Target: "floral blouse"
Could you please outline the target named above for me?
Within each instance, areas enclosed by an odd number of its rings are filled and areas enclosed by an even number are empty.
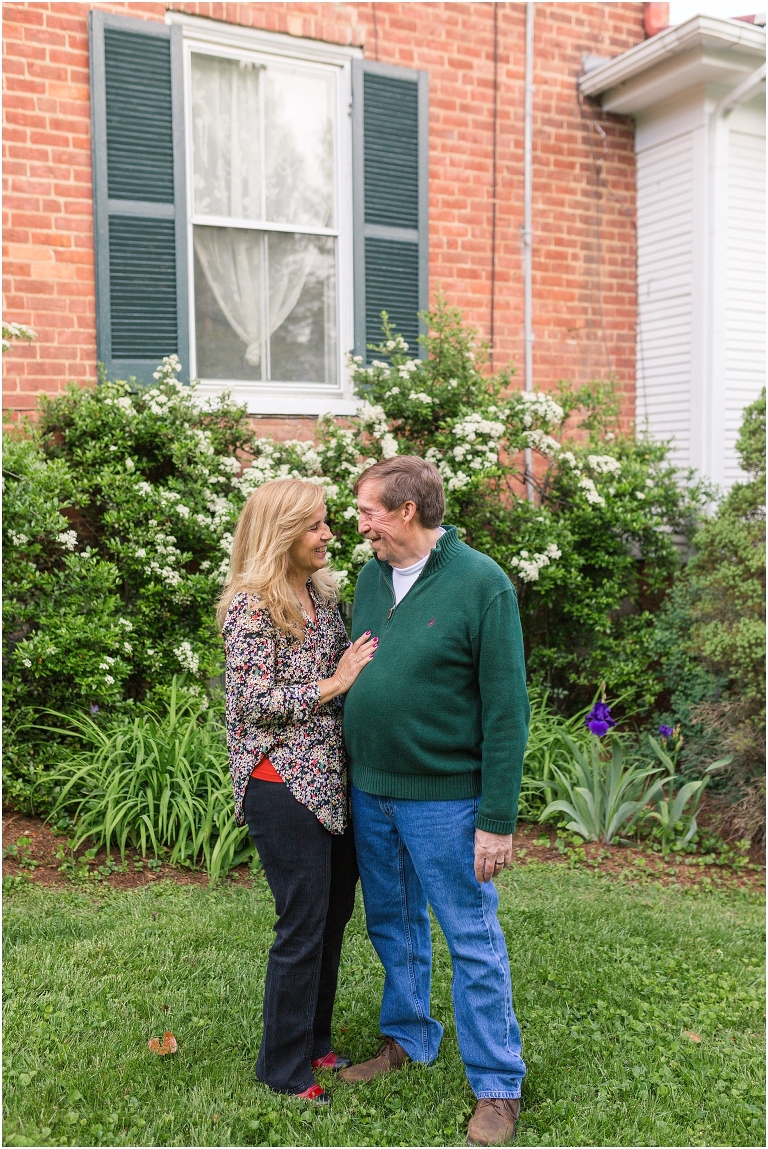
[[[343,834],[348,822],[347,771],[342,735],[343,696],[320,706],[318,680],[332,677],[349,642],[338,608],[322,605],[310,583],[309,592],[315,607],[316,623],[305,616],[305,638],[301,644],[274,624],[267,608],[247,610],[247,595],[241,592],[231,602],[223,630],[226,658],[226,708],[227,738],[237,825],[244,825],[243,800],[252,770],[264,756],[268,758],[295,798],[309,809],[332,834]]]

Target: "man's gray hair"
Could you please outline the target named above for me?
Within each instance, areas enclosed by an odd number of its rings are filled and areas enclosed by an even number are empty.
[[[418,456],[406,455],[382,460],[363,472],[352,487],[356,497],[362,484],[375,480],[381,484],[380,501],[389,512],[395,510],[408,501],[415,503],[420,524],[426,529],[435,529],[441,525],[445,512],[445,501],[442,478],[436,466],[432,463]]]

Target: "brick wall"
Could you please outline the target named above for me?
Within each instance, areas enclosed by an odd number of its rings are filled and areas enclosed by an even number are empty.
[[[534,383],[546,389],[564,377],[579,383],[613,371],[623,393],[626,419],[633,415],[635,322],[634,160],[631,122],[603,115],[597,132],[594,107],[579,108],[575,85],[583,53],[616,56],[644,38],[642,3],[537,3],[535,11],[534,180]],[[57,392],[68,380],[89,381],[96,377],[96,358],[87,22],[89,3],[3,4],[4,88],[4,315],[34,327],[40,337],[31,347],[16,347],[5,356],[5,409],[19,413],[34,408],[40,391]],[[489,3],[274,3],[103,3],[96,7],[159,21],[168,7],[202,16],[320,40],[362,46],[367,57],[430,71],[430,280],[487,338],[490,332],[493,123],[493,5]],[[523,363],[521,227],[523,208],[524,3],[498,3],[498,121],[495,364]],[[277,434],[312,434],[309,420],[268,419],[259,424]]]

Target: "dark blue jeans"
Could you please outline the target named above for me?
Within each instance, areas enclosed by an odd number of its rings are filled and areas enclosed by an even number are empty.
[[[263,866],[276,908],[275,940],[269,953],[263,1008],[263,1032],[255,1076],[277,1092],[300,1093],[314,1083],[311,1061],[327,1054],[331,1047],[331,1021],[344,931],[353,911],[358,874],[352,828],[343,835],[331,835],[310,811],[293,797],[286,785],[251,778],[244,801],[245,818]]]
[[[509,964],[504,936],[497,918],[498,894],[492,882],[479,884],[473,871],[475,819],[479,798],[438,801],[394,799],[366,794],[352,786],[353,818],[368,932],[386,973],[380,1020],[382,1034],[394,1037],[413,1059],[427,1063],[436,1059],[444,1027],[430,1015],[431,935],[428,905],[432,908],[448,944],[453,968],[452,995],[458,1042],[469,1083],[477,1097],[519,1098],[526,1068],[521,1056],[521,1037],[513,1007]]]

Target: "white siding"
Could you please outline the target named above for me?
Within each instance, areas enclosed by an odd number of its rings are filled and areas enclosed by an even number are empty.
[[[636,414],[638,431],[642,431],[646,423],[653,438],[674,438],[673,451],[677,463],[688,466],[691,454],[692,330],[693,318],[693,184],[694,174],[693,133],[689,131],[637,153],[638,297],[637,396]]]
[[[766,372],[765,320],[766,316],[765,216],[766,164],[765,137],[733,129],[729,133],[726,304],[725,403],[725,482],[727,487],[743,477],[735,450],[743,409],[756,398],[765,384]]]

